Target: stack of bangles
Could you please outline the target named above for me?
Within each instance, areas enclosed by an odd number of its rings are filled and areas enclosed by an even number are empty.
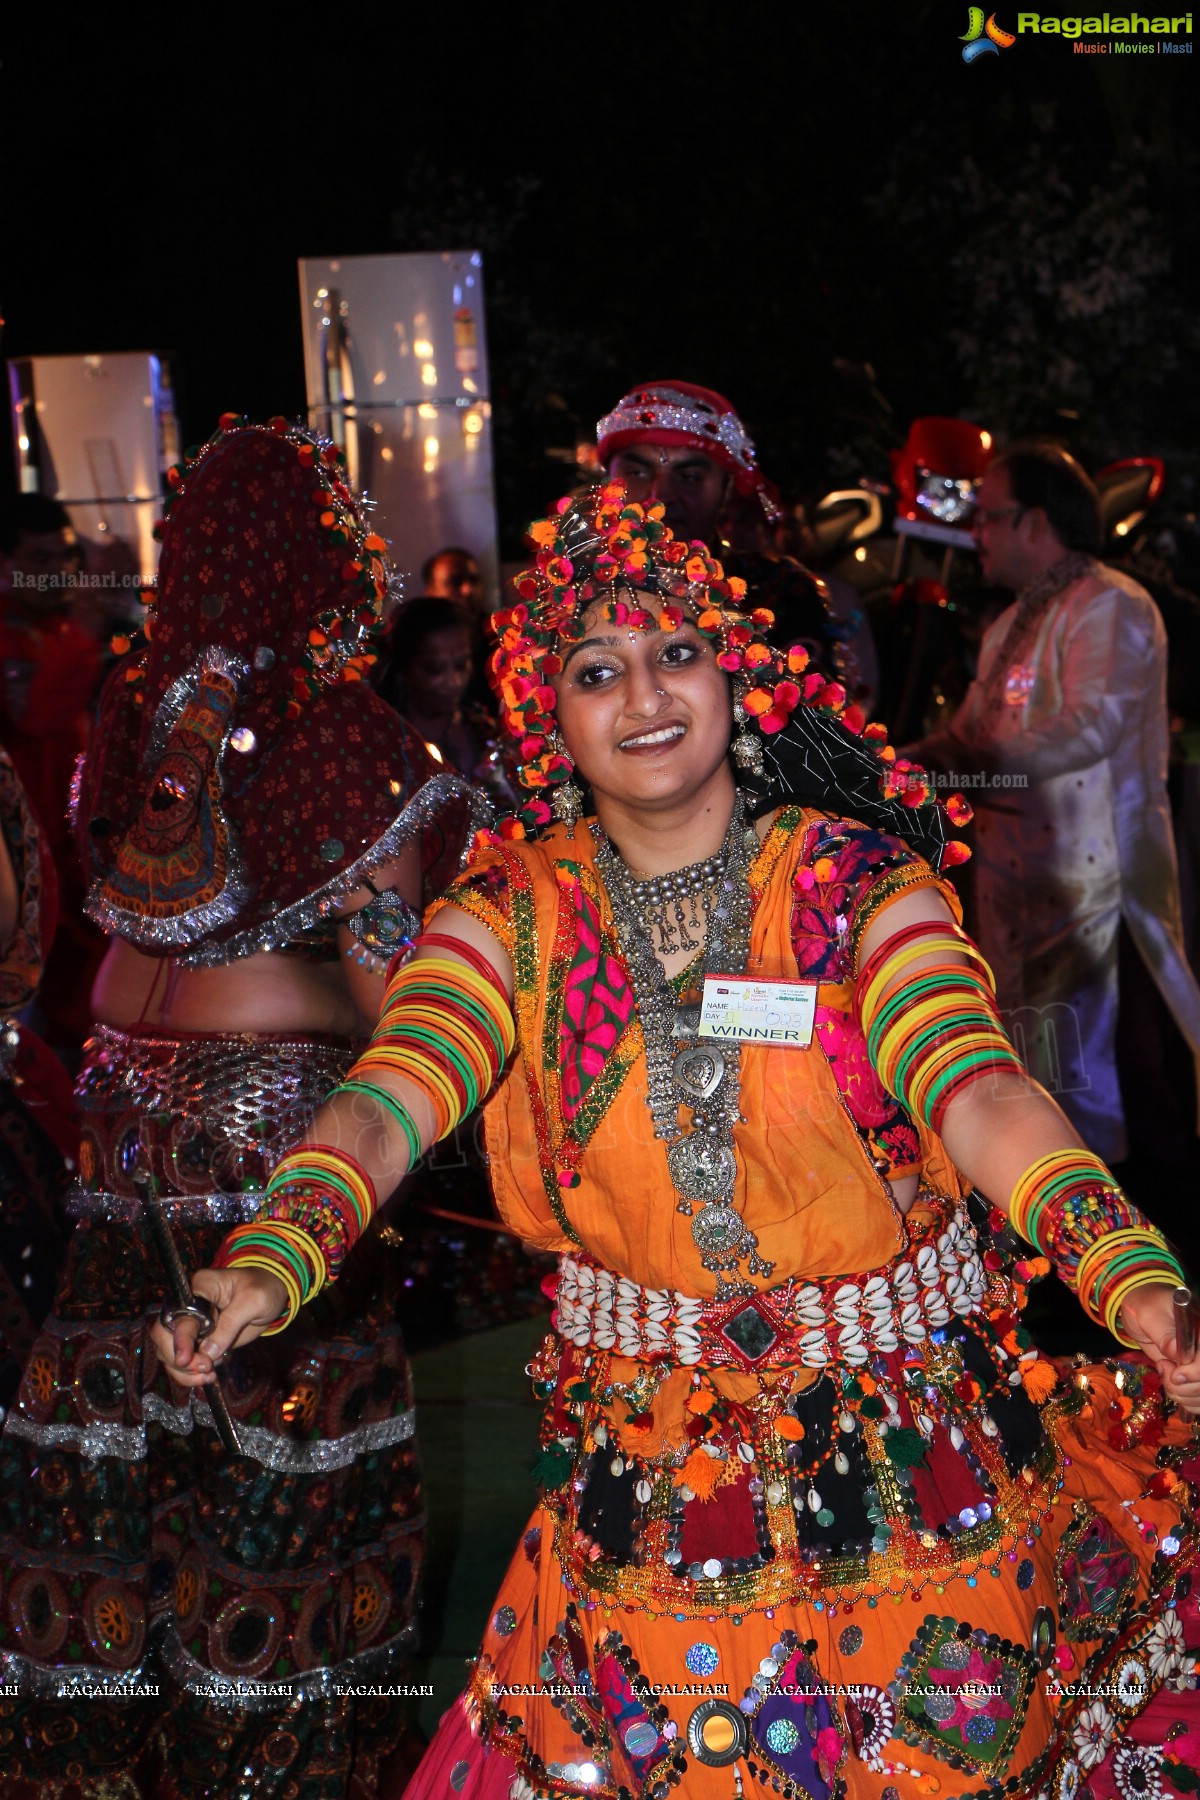
[[[1132,1291],[1149,1283],[1186,1284],[1186,1276],[1161,1234],[1122,1193],[1103,1162],[1085,1149],[1067,1148],[1039,1158],[1016,1183],[1008,1210],[1015,1229],[1050,1259],[1060,1279],[1075,1292],[1088,1315],[1122,1343],[1133,1344],[1118,1328],[1121,1307]]]
[[[930,922],[903,929],[873,953],[857,978],[855,1000],[871,1060],[886,1089],[939,1134],[949,1102],[976,1081],[995,1071],[1024,1072],[997,1014],[991,971],[973,942],[955,925]],[[1162,1236],[1122,1194],[1104,1163],[1085,1149],[1067,1148],[1039,1158],[1018,1181],[1008,1208],[1012,1224],[1050,1263],[1090,1316],[1123,1343],[1131,1343],[1118,1329],[1121,1307],[1133,1289],[1155,1282],[1183,1285],[1187,1280]],[[931,955],[940,958],[905,977],[902,970]]]
[[[1021,1072],[1021,1064],[997,1014],[991,970],[970,938],[951,922],[920,922],[898,932],[872,954],[856,979],[855,1001],[870,1059],[886,1089],[938,1133],[949,1103],[973,1083],[997,1071]],[[939,959],[907,975],[902,973],[912,962],[931,957]]]
[[[510,1002],[488,960],[460,939],[426,932],[419,948],[452,948],[456,958],[424,955],[401,966],[388,982],[377,1027],[368,1046],[334,1095],[363,1094],[400,1126],[409,1154],[396,1179],[419,1160],[426,1145],[412,1116],[393,1091],[370,1078],[380,1072],[412,1085],[430,1102],[435,1122],[430,1143],[447,1135],[486,1098],[514,1047],[515,1029]],[[377,1199],[371,1178],[352,1156],[329,1145],[303,1145],[283,1158],[272,1173],[258,1217],[228,1234],[214,1260],[217,1267],[261,1267],[280,1278],[288,1294],[287,1310],[269,1329],[282,1331],[305,1302],[337,1276],[348,1253],[373,1216]]]

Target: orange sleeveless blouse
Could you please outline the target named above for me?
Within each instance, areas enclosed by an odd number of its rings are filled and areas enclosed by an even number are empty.
[[[702,1265],[688,1218],[677,1213],[663,1142],[655,1138],[648,1104],[644,1044],[606,893],[596,872],[591,832],[558,826],[540,840],[501,846],[477,859],[439,904],[454,903],[485,923],[510,954],[514,968],[518,1054],[484,1110],[491,1179],[500,1216],[526,1243],[555,1252],[581,1247],[596,1261],[649,1287],[675,1289],[702,1298],[714,1295],[718,1277]],[[774,1270],[764,1285],[874,1270],[898,1255],[907,1241],[904,1225],[825,1052],[820,1025],[809,1048],[742,1045],[736,1205]],[[808,868],[832,876],[827,846],[843,845],[866,828],[797,807],[778,814],[750,867],[753,918],[747,974],[803,977],[793,945],[793,912]],[[881,907],[915,886],[937,885],[958,915],[957,899],[929,865],[896,840],[874,836],[890,847],[886,868],[859,881],[838,921],[850,946]],[[938,1138],[914,1123],[925,1181],[942,1194],[959,1195],[962,1186]],[[818,983],[819,1017],[855,1032],[849,1009],[852,974],[843,956],[842,979]]]

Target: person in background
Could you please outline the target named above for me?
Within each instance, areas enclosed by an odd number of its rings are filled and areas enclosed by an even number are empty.
[[[405,603],[395,615],[373,681],[376,691],[405,718],[441,762],[486,790],[493,803],[505,809],[513,805],[514,794],[494,714],[467,699],[475,668],[470,625],[457,601],[427,596]]]
[[[399,1320],[400,1270],[375,1233],[347,1273],[350,1284],[295,1331],[229,1363],[226,1394],[242,1449],[223,1449],[208,1411],[194,1411],[155,1358],[148,1332],[167,1278],[145,1207],[163,1211],[187,1270],[207,1262],[229,1221],[251,1215],[272,1166],[353,1059],[353,1043],[377,1016],[387,967],[419,930],[421,906],[459,864],[474,799],[364,682],[390,578],[383,541],[370,532],[335,447],[282,420],[256,428],[227,415],[217,436],[176,472],[148,632],[108,680],[79,784],[76,835],[90,875],[87,908],[111,939],[92,997],[96,1022],[77,1085],[82,1130],[75,1226],[54,1304],[31,1350],[0,1441],[0,1785],[5,1800],[154,1795],[154,1800],[344,1800],[375,1791],[403,1733],[402,1714],[385,1692],[411,1647],[425,1533],[410,1376]],[[130,1686],[120,1701],[90,1691],[107,1682]]]
[[[0,734],[43,831],[59,878],[59,929],[40,985],[39,1014],[47,1038],[70,1062],[89,1026],[88,993],[103,952],[103,939],[84,918],[82,877],[69,830],[67,811],[76,759],[85,745],[102,670],[102,645],[97,635],[73,616],[77,599],[74,582],[83,558],[66,510],[56,500],[37,494],[20,494],[0,505]]]
[[[992,460],[980,487],[975,527],[983,577],[1016,595],[984,635],[976,678],[947,728],[912,749],[912,755],[932,767],[983,778],[971,794],[979,812],[975,874],[979,942],[995,974],[1000,1002],[1033,1073],[1051,1090],[1091,1149],[1114,1162],[1130,1148],[1117,1057],[1120,946],[1161,997],[1161,1026],[1178,1030],[1193,1056],[1200,1052],[1200,993],[1183,951],[1176,858],[1167,792],[1166,634],[1159,614],[1146,592],[1127,575],[1099,563],[1100,517],[1097,491],[1079,463],[1060,446],[1040,441],[1014,445]],[[1190,1059],[1183,1053],[1183,1080],[1160,1082],[1150,1129],[1160,1142],[1194,1131]],[[1158,1053],[1149,1039],[1139,1050],[1143,1060]]]
[[[843,583],[836,604],[826,584],[791,556],[778,554],[772,532],[784,518],[777,491],[757,467],[755,447],[730,401],[714,390],[673,379],[645,384],[627,393],[597,425],[598,462],[639,502],[662,501],[668,526],[684,541],[699,540],[721,558],[728,573],[747,582],[749,607],[764,607],[776,614],[772,640],[785,648],[798,641],[808,652],[813,668],[842,683],[849,699],[869,707],[875,662],[869,627],[853,590]]]
[[[486,617],[486,599],[484,579],[477,559],[468,551],[455,547],[447,547],[437,552],[426,561],[420,572],[425,596],[449,599],[466,610],[477,627],[481,627]]]

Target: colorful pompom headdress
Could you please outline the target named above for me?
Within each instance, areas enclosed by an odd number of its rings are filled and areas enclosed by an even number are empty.
[[[618,482],[560,501],[554,515],[531,526],[536,562],[515,579],[516,604],[491,616],[497,646],[489,664],[505,730],[520,745],[520,780],[530,797],[524,807],[500,826],[502,836],[519,837],[550,822],[548,797],[575,772],[556,728],[553,678],[563,667],[562,649],[583,634],[584,616],[597,607],[604,621],[635,630],[674,631],[687,620],[713,645],[719,666],[730,676],[743,736],[733,745],[742,780],[754,791],[757,813],[793,801],[839,811],[902,836],[939,868],[966,860],[967,847],[948,838],[946,825],[965,825],[972,811],[960,795],[934,800],[924,770],[896,756],[881,725],[869,724],[840,683],[808,668],[808,654],[800,645],[782,652],[766,641],[775,618],[767,608],[747,609],[746,582],[728,575],[700,540],[684,543],[665,524],[663,503],[630,503]]]

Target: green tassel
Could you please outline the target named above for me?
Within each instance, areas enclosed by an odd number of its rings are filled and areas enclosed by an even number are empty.
[[[535,1482],[541,1488],[551,1490],[560,1488],[570,1477],[574,1460],[572,1450],[556,1440],[540,1450],[532,1469]]]
[[[575,1404],[585,1404],[593,1399],[590,1382],[585,1379],[579,1379],[569,1384],[565,1391],[566,1398]]]
[[[885,1448],[890,1461],[898,1468],[916,1467],[924,1463],[927,1452],[925,1441],[920,1433],[913,1428],[892,1426],[888,1431],[885,1441]]]

